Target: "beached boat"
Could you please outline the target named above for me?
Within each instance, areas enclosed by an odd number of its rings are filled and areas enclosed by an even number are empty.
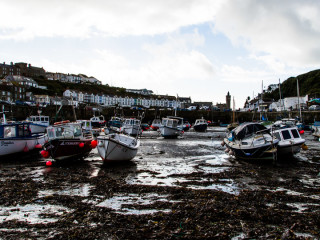
[[[207,130],[208,124],[206,120],[202,118],[203,119],[196,119],[196,121],[193,127],[195,131],[200,132],[205,132]]]
[[[244,123],[230,131],[224,139],[222,144],[227,146],[226,152],[234,156],[239,159],[250,160],[260,160],[269,159],[276,160],[277,156],[277,147],[279,140],[272,136],[269,129],[258,123]]]
[[[97,146],[98,152],[101,157],[103,161],[111,161],[109,162],[118,161],[127,161],[131,160],[136,156],[138,149],[140,145],[140,140],[136,138],[123,134],[115,133],[104,136],[99,136],[97,139]]]
[[[49,116],[38,115],[36,116],[29,116],[26,120],[26,122],[30,122],[30,128],[32,133],[44,133],[46,132],[46,128],[50,125]]]
[[[163,118],[162,121],[162,123],[159,129],[159,130],[161,134],[164,138],[176,138],[184,133],[183,128],[183,118],[171,116],[166,117],[168,118]]]
[[[47,128],[47,133],[49,140],[44,146],[44,149],[41,153],[43,157],[50,157],[55,160],[80,159],[85,158],[96,145],[97,142],[93,139],[93,134],[89,131],[85,131],[82,127],[80,122],[75,122],[63,121],[61,122],[57,122],[53,125]]]
[[[277,128],[273,128],[271,133],[272,133],[273,137],[274,135],[279,141],[277,149],[279,151],[277,152],[278,156],[285,155],[293,156],[297,153],[299,153],[301,149],[304,145],[305,143],[305,139],[301,138],[301,136],[299,132],[297,127],[293,126],[295,127]]]
[[[157,118],[153,120],[151,126],[150,127],[155,131],[157,131],[161,125],[161,120]]]
[[[315,121],[311,128],[312,134],[315,138],[320,140],[320,121]]]
[[[104,127],[106,123],[105,119],[103,115],[99,116],[95,116],[90,118],[91,124],[94,127],[100,127],[98,128]]]
[[[95,138],[101,134],[102,130],[100,127],[96,127],[92,126],[92,122],[89,120],[78,120],[76,121],[81,123],[81,126],[84,131],[91,132],[94,138]]]
[[[46,134],[42,133],[32,133],[30,129],[31,123],[23,122],[15,122],[11,123],[0,123],[0,159],[14,157],[17,155],[22,155],[27,156],[33,153],[37,153],[48,140]]]
[[[134,136],[140,135],[142,134],[141,125],[141,121],[139,119],[133,118],[125,118],[121,128],[120,127],[121,132],[122,132],[129,135]]]

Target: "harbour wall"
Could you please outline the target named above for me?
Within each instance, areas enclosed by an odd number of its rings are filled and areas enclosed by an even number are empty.
[[[172,110],[157,110],[153,109],[141,110],[126,109],[106,108],[102,108],[100,112],[93,108],[89,107],[80,107],[75,109],[76,117],[78,119],[90,119],[94,114],[99,115],[103,115],[107,121],[113,116],[117,115],[119,116],[134,117],[141,116],[143,112],[144,114],[143,122],[151,123],[154,118],[158,117],[160,118],[168,116],[174,116],[175,112]],[[195,120],[202,117],[215,123],[224,123],[224,124],[232,122],[233,116],[233,112],[230,111],[226,112],[214,111],[196,110],[194,111],[177,111],[176,115],[183,118],[191,123],[195,122]],[[56,113],[58,109],[56,106],[48,106],[42,109],[41,107],[42,115],[47,115],[54,121],[69,120],[74,121],[74,116],[72,106],[63,106],[57,115]],[[38,109],[37,107],[23,106],[6,106],[5,109],[7,118],[15,120],[22,120],[31,115],[37,115]],[[257,121],[261,118],[259,112],[234,112],[235,121],[241,122]],[[275,121],[280,118],[287,117],[295,117],[299,116],[299,111],[283,112],[269,112],[261,114],[265,118],[271,121]],[[320,121],[320,111],[302,111],[302,118],[305,123],[313,123],[315,120]]]

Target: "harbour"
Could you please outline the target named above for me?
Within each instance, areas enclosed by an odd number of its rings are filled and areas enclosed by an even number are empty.
[[[262,237],[276,239],[280,238],[317,239],[320,234],[317,227],[319,223],[319,188],[320,184],[319,151],[319,144],[308,130],[303,134],[309,150],[300,152],[291,159],[278,159],[277,163],[240,161],[226,154],[225,149],[221,145],[226,129],[221,127],[208,127],[207,132],[186,131],[183,136],[176,139],[165,139],[156,131],[144,131],[140,138],[141,144],[135,159],[124,163],[103,163],[95,148],[83,161],[61,162],[46,168],[44,158],[1,162],[1,187],[0,236],[5,239],[31,238],[44,239],[123,239],[131,238],[178,239],[238,239]]]

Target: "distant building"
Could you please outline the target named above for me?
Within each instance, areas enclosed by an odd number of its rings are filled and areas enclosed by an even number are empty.
[[[46,71],[42,68],[38,67],[34,67],[30,64],[25,63],[21,62],[19,63],[15,63],[14,65],[19,68],[20,68],[20,72],[22,76],[29,77],[38,77],[43,76],[41,77],[46,77]]]
[[[126,92],[134,93],[142,95],[152,95],[153,93],[153,91],[152,90],[142,89],[126,89]]]
[[[231,96],[229,92],[229,90],[226,96],[226,107],[227,109],[231,109]]]
[[[11,75],[20,75],[21,73],[20,68],[12,64],[14,63],[12,61],[9,66],[7,63],[6,65],[4,61],[1,65],[0,63],[0,77],[5,77]]]

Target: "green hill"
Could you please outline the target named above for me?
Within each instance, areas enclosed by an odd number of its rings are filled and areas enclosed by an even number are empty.
[[[310,72],[299,75],[296,77],[291,77],[284,81],[281,85],[281,92],[282,98],[288,97],[292,97],[297,96],[297,78],[299,82],[300,97],[301,96],[309,95],[309,97],[320,97],[320,69],[318,70],[310,71]],[[279,98],[279,89],[277,89],[270,93],[265,93],[263,98],[267,100],[270,99],[278,100]]]

